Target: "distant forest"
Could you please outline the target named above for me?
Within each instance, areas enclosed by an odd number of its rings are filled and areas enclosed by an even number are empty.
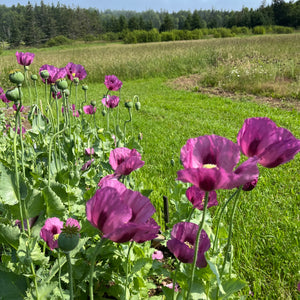
[[[69,39],[76,40],[88,40],[109,33],[121,33],[139,30],[149,31],[156,28],[159,32],[171,31],[175,29],[182,30],[192,30],[206,28],[223,28],[242,27],[253,28],[260,25],[265,26],[271,26],[276,25],[296,28],[300,28],[300,0],[296,1],[291,1],[287,3],[282,0],[273,0],[271,5],[266,6],[263,1],[261,6],[255,10],[244,7],[241,11],[197,10],[192,11],[181,11],[169,13],[165,11],[158,12],[151,10],[140,12],[121,10],[109,10],[101,11],[94,9],[73,8],[60,4],[45,5],[42,1],[34,6],[29,2],[25,7],[19,4],[8,7],[4,5],[0,5],[0,42],[4,42],[8,43],[12,46],[17,46],[21,44],[28,46],[35,46],[44,44],[51,39],[59,36],[63,36]]]

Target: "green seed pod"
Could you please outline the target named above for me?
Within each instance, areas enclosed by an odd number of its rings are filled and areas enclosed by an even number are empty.
[[[84,90],[88,90],[88,86],[86,85],[82,85],[82,89]]]
[[[70,234],[65,232],[61,232],[58,239],[58,245],[60,249],[66,252],[73,251],[71,250],[75,249],[78,244],[80,238],[80,234],[78,233],[74,234]]]
[[[128,108],[132,108],[133,106],[133,102],[130,100],[129,100],[125,102],[125,107]]]
[[[101,112],[104,117],[106,114],[106,110],[104,109],[103,108],[102,112]]]
[[[62,79],[57,81],[56,80],[56,84],[58,88],[62,90],[66,90],[68,88],[68,84],[66,80]]]
[[[48,79],[49,77],[49,72],[47,70],[43,70],[40,72],[40,76],[44,79]]]
[[[91,104],[94,108],[96,106],[96,102],[97,101],[93,100],[92,99]]]
[[[66,97],[67,97],[71,94],[70,93],[69,89],[66,89],[63,91]]]
[[[38,77],[36,74],[32,74],[34,75],[31,75],[31,79],[35,81],[39,78]]]
[[[6,93],[6,98],[11,101],[17,102],[17,101],[21,100],[22,95],[22,91],[21,94],[21,96],[19,90],[17,87],[13,87],[15,88],[9,89]]]
[[[135,106],[136,110],[140,110],[141,106],[141,104],[138,100],[135,104]]]
[[[79,82],[79,78],[78,77],[74,77],[73,80],[73,82],[76,86]]]
[[[51,91],[52,92],[57,93],[58,91],[56,86],[52,84],[50,89]]]
[[[18,85],[23,83],[24,79],[25,79],[23,73],[17,70],[10,72],[9,76],[9,80],[13,83],[18,84]]]

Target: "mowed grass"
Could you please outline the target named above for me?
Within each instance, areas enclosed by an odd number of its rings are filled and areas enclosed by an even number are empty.
[[[37,72],[42,64],[52,64],[58,67],[63,67],[70,61],[84,65],[89,75],[84,82],[89,85],[88,98],[99,102],[105,92],[104,75],[115,74],[123,81],[122,100],[129,99],[138,94],[142,106],[141,110],[133,115],[133,134],[143,133],[142,145],[144,150],[142,157],[146,165],[134,174],[138,183],[143,183],[145,189],[153,189],[150,198],[157,209],[156,219],[162,223],[162,196],[173,197],[170,191],[174,186],[178,171],[181,167],[179,160],[180,150],[188,138],[209,134],[216,134],[230,139],[235,142],[237,134],[245,119],[251,117],[269,117],[280,126],[285,127],[300,139],[300,121],[299,112],[295,110],[287,111],[249,101],[244,98],[232,100],[228,98],[210,97],[197,93],[172,89],[167,83],[168,79],[191,74],[200,74],[201,78],[198,85],[217,86],[240,93],[256,93],[262,95],[277,96],[299,100],[299,76],[300,35],[295,34],[286,36],[274,36],[177,42],[136,45],[115,45],[82,47],[71,49],[42,49],[37,52],[31,71]],[[239,276],[249,282],[249,289],[245,289],[242,294],[248,295],[250,289],[254,294],[253,299],[297,299],[297,284],[300,280],[299,268],[300,264],[299,236],[300,178],[299,170],[300,154],[293,161],[273,169],[260,168],[260,178],[257,186],[253,191],[242,194],[235,221],[233,238],[234,248],[234,267]],[[17,66],[13,51],[0,57],[1,80],[0,85],[4,88],[7,84],[7,71]],[[274,75],[269,76],[254,72],[255,76],[245,72],[241,77],[241,70],[259,70],[258,63]],[[219,202],[223,203],[230,193],[219,190],[218,195]],[[106,127],[99,108],[98,113],[98,123]],[[170,162],[172,158],[176,161],[174,167]],[[265,85],[272,86],[270,90],[266,89]],[[128,119],[124,112],[123,117]]]

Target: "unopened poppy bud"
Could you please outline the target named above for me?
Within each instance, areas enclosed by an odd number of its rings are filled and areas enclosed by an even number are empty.
[[[141,106],[141,104],[138,100],[135,104],[135,106],[136,110],[140,110]]]
[[[173,158],[172,158],[170,162],[173,167],[175,164],[175,162]]]
[[[21,99],[22,93],[21,91],[21,96],[19,90],[16,86],[15,88],[13,88],[7,91],[5,95],[6,95],[6,97],[9,101],[13,101],[16,102]]]
[[[138,140],[142,140],[143,138],[143,134],[140,132],[138,135]]]
[[[73,78],[74,85],[75,83],[77,85],[79,82],[79,78],[77,77]]]
[[[106,110],[104,109],[103,108],[102,112],[101,112],[104,117],[106,114]]]
[[[65,88],[64,93],[67,98],[70,94],[70,93],[69,89],[66,89]]]
[[[62,90],[66,90],[68,88],[68,84],[66,80],[63,79],[61,80],[56,81],[56,84],[58,88]]]
[[[18,84],[22,84],[24,80],[24,76],[23,73],[17,70],[13,71],[11,71],[9,75],[9,80],[13,83]]]
[[[57,93],[58,91],[56,86],[52,84],[50,89],[51,91],[52,92]]]
[[[83,111],[80,107],[80,109],[78,109],[79,116],[80,115],[84,112]]]
[[[132,108],[133,106],[133,102],[130,100],[129,100],[125,102],[125,107],[128,108]]]
[[[34,75],[31,75],[31,79],[35,81],[39,78],[38,77],[36,74],[32,74]]]
[[[88,86],[86,85],[82,85],[82,89],[84,90],[88,90]]]
[[[27,72],[29,70],[29,66],[24,66],[24,68]]]
[[[93,100],[91,101],[91,105],[95,107],[96,106],[96,102],[97,101]]]
[[[47,70],[43,70],[40,72],[40,76],[44,79],[48,79],[49,77],[49,72]]]

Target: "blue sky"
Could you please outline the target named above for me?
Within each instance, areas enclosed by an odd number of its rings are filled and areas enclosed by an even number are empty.
[[[63,0],[59,1],[51,0],[44,0],[44,4],[52,4],[56,5],[58,1],[59,3],[68,6],[76,8],[78,6],[84,8],[95,8],[101,11],[108,9],[115,10],[131,10],[139,12],[151,9],[155,11],[162,11],[176,12],[180,10],[188,10],[192,11],[196,9],[199,10],[204,9],[229,10],[240,10],[245,7],[256,9],[262,4],[263,0],[241,0],[239,1],[233,0],[171,0],[104,0],[93,1],[91,0]],[[22,5],[27,5],[28,0],[21,0],[17,1],[9,0],[4,1],[0,1],[0,3],[9,6],[16,5],[18,2]],[[30,4],[40,4],[40,0],[30,0]],[[273,0],[265,0],[266,5],[271,4]]]

